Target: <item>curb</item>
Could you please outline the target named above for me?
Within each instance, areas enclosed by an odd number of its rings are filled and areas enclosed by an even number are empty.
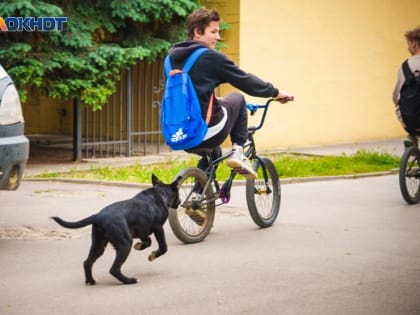
[[[389,170],[391,171],[374,172],[370,173],[352,174],[345,175],[331,176],[320,176],[312,177],[292,178],[288,178],[281,180],[281,183],[284,184],[300,183],[304,182],[325,181],[337,180],[344,179],[357,179],[370,177],[381,176],[391,175],[398,174],[399,170]]]

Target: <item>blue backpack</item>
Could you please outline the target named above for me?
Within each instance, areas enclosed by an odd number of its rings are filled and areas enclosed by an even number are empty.
[[[167,145],[174,150],[184,150],[193,148],[197,146],[203,141],[208,129],[208,122],[210,121],[212,108],[212,99],[211,99],[206,121],[202,118],[201,107],[193,84],[188,73],[195,62],[203,52],[208,49],[203,47],[195,50],[187,60],[182,70],[172,68],[169,55],[165,57],[164,68],[166,79],[166,84],[161,107],[161,125],[164,138]]]

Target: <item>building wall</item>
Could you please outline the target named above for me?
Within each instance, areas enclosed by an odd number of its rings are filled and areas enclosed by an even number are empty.
[[[265,129],[257,135],[260,147],[273,148],[352,142],[402,137],[404,133],[395,116],[391,95],[397,70],[402,61],[409,56],[403,34],[408,29],[419,25],[420,0],[359,0],[347,1],[325,0],[314,1],[274,0],[242,0],[240,4],[240,66],[247,71],[257,75],[296,96],[295,102],[284,105],[277,104],[270,111]]]
[[[73,113],[72,100],[62,101],[64,100],[57,100],[43,96],[35,89],[31,89],[28,93],[27,101],[23,104],[23,112],[25,120],[25,134],[39,134],[62,135],[72,135],[73,121]]]
[[[206,8],[211,9],[216,9],[220,14],[223,21],[229,24],[229,29],[221,33],[222,41],[225,46],[222,50],[227,56],[237,64],[239,64],[240,56],[240,0],[208,0],[203,3]],[[217,92],[221,96],[235,90],[233,87],[227,84],[223,84]]]

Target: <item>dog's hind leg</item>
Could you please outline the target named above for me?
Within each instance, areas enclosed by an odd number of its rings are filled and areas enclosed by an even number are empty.
[[[153,231],[159,246],[157,251],[153,251],[148,257],[149,261],[152,261],[158,257],[166,253],[167,251],[167,245],[164,230],[162,226],[157,226],[159,227],[155,227]]]
[[[148,247],[150,247],[152,242],[150,237],[148,236],[144,237],[142,237],[140,238],[141,242],[137,242],[134,246],[134,249],[139,250],[143,250]]]
[[[116,250],[116,257],[110,270],[110,273],[116,278],[125,284],[132,284],[137,283],[137,279],[135,278],[129,278],[122,274],[121,269],[121,268],[123,264],[126,260],[130,252],[132,244],[132,242],[127,241],[123,241],[118,244],[114,245],[114,246]]]
[[[90,251],[87,258],[84,262],[85,282],[88,285],[95,285],[96,283],[92,275],[92,267],[95,261],[104,253],[106,246],[108,242],[104,239],[102,235],[98,235],[95,231],[92,231],[92,243]]]

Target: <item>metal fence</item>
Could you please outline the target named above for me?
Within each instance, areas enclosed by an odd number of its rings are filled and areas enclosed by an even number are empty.
[[[141,62],[129,69],[122,71],[116,92],[111,96],[101,110],[94,111],[88,106],[84,106],[82,114],[82,154],[84,158],[94,158],[157,154],[171,150],[166,145],[161,134],[160,119],[160,106],[164,84],[163,73],[163,63],[159,61],[153,63]]]

